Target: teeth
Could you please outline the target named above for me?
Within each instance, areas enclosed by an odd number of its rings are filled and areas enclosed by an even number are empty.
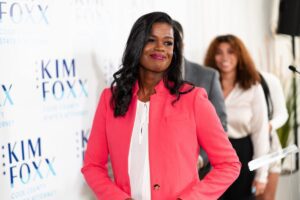
[[[229,62],[223,62],[222,65],[226,66],[230,64]]]

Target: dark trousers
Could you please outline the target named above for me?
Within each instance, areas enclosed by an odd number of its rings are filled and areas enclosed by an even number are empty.
[[[250,136],[247,137],[238,139],[230,139],[230,141],[233,147],[236,151],[242,165],[241,171],[239,176],[236,181],[232,184],[222,196],[220,199],[225,200],[254,200],[255,198],[254,194],[251,192],[252,184],[254,179],[255,173],[250,171],[248,167],[248,162],[252,160],[253,154],[253,147],[252,142],[250,138]]]

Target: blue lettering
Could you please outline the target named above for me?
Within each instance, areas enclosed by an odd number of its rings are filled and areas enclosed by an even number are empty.
[[[9,10],[9,17],[12,22],[18,24],[22,22],[27,22],[27,21],[32,23],[43,22],[46,24],[50,24],[49,23],[47,16],[48,5],[33,4],[29,4],[21,2],[15,2],[11,3],[9,1],[7,2],[0,2],[0,22],[4,22],[4,15],[8,13],[4,10],[4,5],[7,5],[7,10]],[[9,2],[10,4],[6,4]]]
[[[35,140],[29,139],[20,141],[20,143],[16,142],[12,144],[8,143],[9,159],[11,166],[9,167],[11,188],[13,188],[16,183],[28,184],[28,183],[37,179],[37,178],[42,179],[51,175],[56,176],[56,172],[53,165],[54,163],[55,157],[52,158],[52,160],[48,159],[48,158],[36,160],[28,162],[26,160],[42,156],[42,148],[41,138],[39,137]],[[18,165],[12,165],[13,162],[19,163],[21,159],[23,162]],[[16,149],[20,150],[20,153],[18,150],[18,153]]]
[[[54,96],[57,100],[61,100],[63,98],[64,94],[64,87],[62,82],[60,81],[55,81],[52,88],[52,92]],[[58,92],[57,88],[59,88],[60,96],[58,96]],[[57,86],[59,87],[56,87]]]
[[[40,178],[40,179],[44,179],[43,178],[41,171],[39,169],[41,165],[42,161],[40,160],[39,164],[37,166],[36,162],[33,161],[32,163],[36,173]],[[35,180],[36,175],[34,178]]]
[[[48,170],[47,176],[48,176],[50,172],[53,176],[56,176],[56,173],[53,167],[53,163],[55,159],[54,157],[51,162],[47,157],[45,160],[48,166],[49,172]]]
[[[14,175],[14,173],[13,169],[17,167],[15,166],[11,166],[10,169],[10,182],[12,189],[14,186],[14,179],[18,177]]]
[[[82,94],[86,97],[88,97],[88,93],[85,87],[85,85],[87,82],[87,81],[86,79],[83,83],[82,80],[79,79],[79,82],[81,90],[81,94]]]
[[[84,161],[85,150],[83,150],[82,153],[82,161]]]
[[[25,152],[24,145],[24,141],[21,141],[21,152],[23,162],[25,159]]]
[[[56,74],[56,78],[59,78],[59,68],[60,64],[59,66],[59,60],[57,59],[55,60]]]
[[[0,23],[1,23],[3,18],[3,14],[8,14],[4,11],[3,10],[2,4],[3,5],[7,3],[5,2],[0,2]]]
[[[38,156],[40,157],[42,153],[41,152],[41,138],[38,138],[34,147],[32,140],[30,138],[27,142],[27,153],[25,147],[26,141],[22,140],[20,143],[20,154],[23,161],[27,158],[30,159],[32,154],[32,156],[33,158]],[[17,142],[15,142],[12,147],[11,143],[8,143],[8,147],[9,163],[11,164],[14,162],[19,162],[18,154],[16,151]],[[26,154],[27,156],[27,157],[25,156]]]
[[[91,130],[87,130],[86,133],[83,129],[81,132],[82,150],[83,148],[82,153],[82,159],[84,159],[84,157],[86,146],[87,144],[90,131]]]
[[[55,158],[54,156],[51,161],[47,158],[43,159],[44,160],[39,160],[39,162],[34,161],[30,162],[25,162],[20,165],[20,167],[15,166],[11,166],[10,169],[10,182],[12,189],[14,186],[16,182],[17,184],[17,179],[18,181],[19,179],[20,183],[26,184],[30,182],[31,181],[35,181],[38,176],[39,179],[43,179],[51,175],[56,176],[56,172],[53,166],[53,165]],[[20,173],[15,174],[16,169]],[[49,169],[48,170],[48,171],[45,170]]]
[[[38,153],[39,158],[40,157],[42,153],[41,152],[41,138],[38,138],[36,143],[35,148],[34,148],[31,140],[29,138],[28,143],[28,154],[30,159],[30,152],[32,153],[33,157],[36,157],[36,153]]]
[[[67,76],[70,77],[71,72],[73,72],[72,76],[74,77],[76,76],[75,73],[75,61],[73,58],[71,61],[71,66],[72,67],[68,68],[67,62],[64,58],[63,61],[63,66],[65,70],[63,70],[63,73],[65,78],[65,74],[64,72],[66,72]]]
[[[75,65],[75,61],[73,58],[69,64],[67,62],[65,59],[61,60],[57,59],[53,62],[55,62],[55,74],[56,78],[65,77],[70,77],[70,76],[74,77],[76,76]],[[42,77],[43,79],[47,78],[51,79],[52,77],[50,72],[48,68],[51,61],[51,60],[46,61],[42,60],[41,67]]]
[[[86,132],[83,130],[82,129],[81,134],[82,147],[84,150],[88,141],[89,132],[91,131],[87,130]]]
[[[9,142],[8,145],[8,151],[9,159],[9,163],[12,164],[13,160],[14,157],[14,161],[19,162],[19,160],[14,151],[15,151],[16,143],[16,141],[13,146],[13,148],[11,148],[11,144]]]
[[[44,20],[46,24],[49,24],[48,20],[46,16],[46,12],[48,8],[48,5],[43,8],[42,7],[41,5],[38,5],[38,7],[40,11],[42,19]]]
[[[46,84],[48,84],[48,82],[43,82],[42,85],[42,90],[44,102],[46,99],[46,93],[49,93],[48,89],[47,91],[46,88]]]
[[[65,77],[69,77],[71,76],[75,77],[75,61],[76,60],[72,59],[70,65],[72,66],[68,66],[68,64],[66,60],[67,59],[63,59],[61,62],[63,63],[61,63],[60,64],[60,60],[56,59],[58,60],[55,60],[56,74],[56,78],[59,78],[61,76]],[[60,73],[60,68],[62,73],[61,75]],[[62,64],[62,66],[60,65]],[[72,76],[71,74],[72,72]]]
[[[51,85],[53,86],[48,86],[48,84],[51,84],[48,81],[42,82],[42,94],[44,101],[45,101],[49,94],[50,92],[54,98],[54,99],[58,100],[62,100],[65,96],[65,92],[67,92],[66,95],[67,98],[72,97],[77,98],[79,93],[79,97],[80,96],[88,97],[88,92],[86,88],[87,79],[83,83],[83,81],[79,79],[80,80],[76,80],[70,81],[68,80],[64,82],[59,80],[57,80]],[[51,87],[51,91],[52,92],[47,88]],[[80,90],[80,94],[79,92],[78,90]]]
[[[34,18],[33,15],[34,17],[32,10],[33,12],[34,7],[32,4],[30,8],[26,3],[25,5],[26,10],[28,14],[27,16],[29,20],[30,18],[31,22],[35,23],[34,22]]]
[[[68,96],[68,97],[72,94],[75,99],[76,97],[76,93],[74,89],[74,86],[76,82],[74,80],[72,85],[68,80],[67,83],[67,84],[70,90],[70,92]]]
[[[3,107],[5,105],[7,101],[12,105],[13,105],[13,103],[12,99],[10,95],[10,91],[12,87],[12,84],[11,84],[8,89],[7,89],[5,85],[1,85],[2,88],[4,93],[5,97],[3,104]]]
[[[48,77],[46,77],[51,79],[52,77],[49,72],[47,68],[50,62],[50,61],[49,59],[47,63],[43,62],[45,61],[43,59],[41,65],[42,78],[45,79],[45,75],[46,73]]]
[[[27,184],[29,182],[30,178],[30,168],[28,164],[27,163],[23,163],[20,168],[20,169],[19,173],[21,181],[23,184]],[[25,173],[24,171],[25,169]],[[25,176],[26,175],[28,176]]]
[[[10,7],[10,16],[13,22],[18,23],[20,23],[21,22],[23,13],[21,5],[18,3],[13,3]],[[16,10],[17,9],[19,16],[19,17],[17,16],[19,18],[16,18]]]
[[[75,98],[83,96],[88,98],[87,80],[76,79],[70,80],[61,80],[63,77],[76,77],[75,58],[71,59],[66,59],[44,60],[41,61],[41,73],[42,79],[50,79],[55,78],[60,79],[55,81],[55,80],[47,82],[42,82],[42,93],[44,101],[45,101],[47,97],[51,94],[51,96],[56,100],[62,100],[64,97],[68,98],[72,97]],[[47,85],[50,84],[50,86]]]

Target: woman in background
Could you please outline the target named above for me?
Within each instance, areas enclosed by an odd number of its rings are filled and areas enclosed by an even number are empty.
[[[269,152],[268,122],[267,113],[267,108],[262,88],[260,85],[260,77],[248,52],[241,40],[233,35],[223,35],[215,38],[211,43],[208,49],[205,59],[205,65],[217,69],[220,74],[220,79],[223,92],[228,120],[228,135],[231,142],[237,153],[242,164],[241,172],[238,178],[223,195],[223,200],[242,200],[255,199],[255,196],[263,193],[265,189],[268,175],[268,165],[259,169],[254,173],[250,171],[248,167],[248,162]]]
[[[197,88],[183,80],[181,72],[182,56],[182,38],[174,26],[171,17],[165,13],[159,12],[154,12],[141,16],[133,26],[127,42],[120,70],[114,74],[114,80],[111,86],[103,91],[95,116],[84,160],[82,171],[87,182],[99,199],[106,200],[123,200],[127,199],[144,200],[171,200],[180,199],[184,200],[217,199],[229,187],[239,174],[240,166],[238,158],[227,137],[212,105],[208,100],[204,89]],[[200,147],[205,150],[214,169],[200,182],[197,171],[197,160]],[[109,178],[107,172],[107,166],[108,156],[110,156],[114,177],[114,182]]]

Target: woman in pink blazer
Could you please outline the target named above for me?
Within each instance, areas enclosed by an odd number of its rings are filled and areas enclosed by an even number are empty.
[[[123,200],[127,199],[144,200],[216,200],[231,184],[239,174],[240,164],[236,154],[226,136],[217,115],[204,90],[182,80],[181,70],[182,54],[182,42],[179,32],[174,28],[172,18],[165,13],[159,12],[154,12],[142,16],[134,24],[128,39],[122,62],[122,67],[114,75],[114,80],[110,88],[103,90],[95,116],[82,171],[87,182],[99,199],[108,200]],[[204,148],[214,169],[201,181],[199,180],[197,170],[197,159],[200,148]],[[107,167],[108,157],[110,157],[114,176],[114,180],[109,179]]]

